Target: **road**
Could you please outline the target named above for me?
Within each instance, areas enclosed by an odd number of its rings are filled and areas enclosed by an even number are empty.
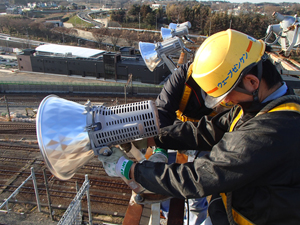
[[[30,45],[37,46],[41,44],[41,42],[39,41],[37,41],[26,39],[14,37],[11,36],[6,34],[0,33],[0,40],[2,40],[8,42],[14,42],[28,44],[30,47]]]

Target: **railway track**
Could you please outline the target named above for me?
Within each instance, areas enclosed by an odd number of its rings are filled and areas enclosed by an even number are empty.
[[[27,135],[36,135],[36,131],[35,124],[28,124],[30,123],[23,125],[13,123],[9,123],[7,124],[0,124],[0,134],[11,134],[9,135],[16,134],[23,134],[23,133]]]

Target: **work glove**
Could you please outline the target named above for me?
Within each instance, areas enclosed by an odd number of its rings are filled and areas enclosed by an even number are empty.
[[[126,152],[127,153],[131,150],[132,146],[130,145],[132,144],[144,154],[145,154],[148,146],[147,145],[147,138],[143,139],[139,139],[135,141],[133,141],[130,143],[120,144],[120,149]]]
[[[115,177],[125,177],[128,181],[129,179],[129,175],[130,169],[133,163],[134,162],[130,160],[125,153],[118,148],[114,147],[111,148],[112,153],[109,155],[99,155],[98,158],[102,163],[105,170],[108,175],[108,176]]]
[[[148,160],[154,162],[160,162],[167,163],[168,161],[168,155],[167,151],[161,148],[155,148],[153,151],[153,153],[149,158]]]
[[[178,150],[179,153],[184,154],[188,156],[193,156],[191,157],[195,156],[196,152],[196,150]]]

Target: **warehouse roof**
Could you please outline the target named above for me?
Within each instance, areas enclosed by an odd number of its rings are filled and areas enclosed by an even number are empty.
[[[88,58],[92,57],[96,57],[106,52],[107,51],[101,50],[88,48],[73,46],[64,45],[54,44],[44,44],[39,46],[35,49],[39,54],[42,53],[55,54],[70,55],[70,54],[75,57]]]

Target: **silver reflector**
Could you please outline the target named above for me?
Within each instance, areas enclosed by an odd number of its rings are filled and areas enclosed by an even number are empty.
[[[82,114],[84,110],[84,106],[77,103],[60,98],[54,95],[49,95],[41,102],[37,112],[36,125],[37,137],[40,149],[46,164],[53,175],[60,179],[65,180],[69,179],[74,175],[76,170],[90,160],[94,155],[90,145],[90,142],[88,134],[85,130],[86,122],[86,115]]]
[[[161,58],[159,58],[156,51],[155,50],[155,44],[151,43],[139,42],[139,49],[143,59],[146,65],[151,72],[155,71],[154,70],[159,64],[162,61]]]

